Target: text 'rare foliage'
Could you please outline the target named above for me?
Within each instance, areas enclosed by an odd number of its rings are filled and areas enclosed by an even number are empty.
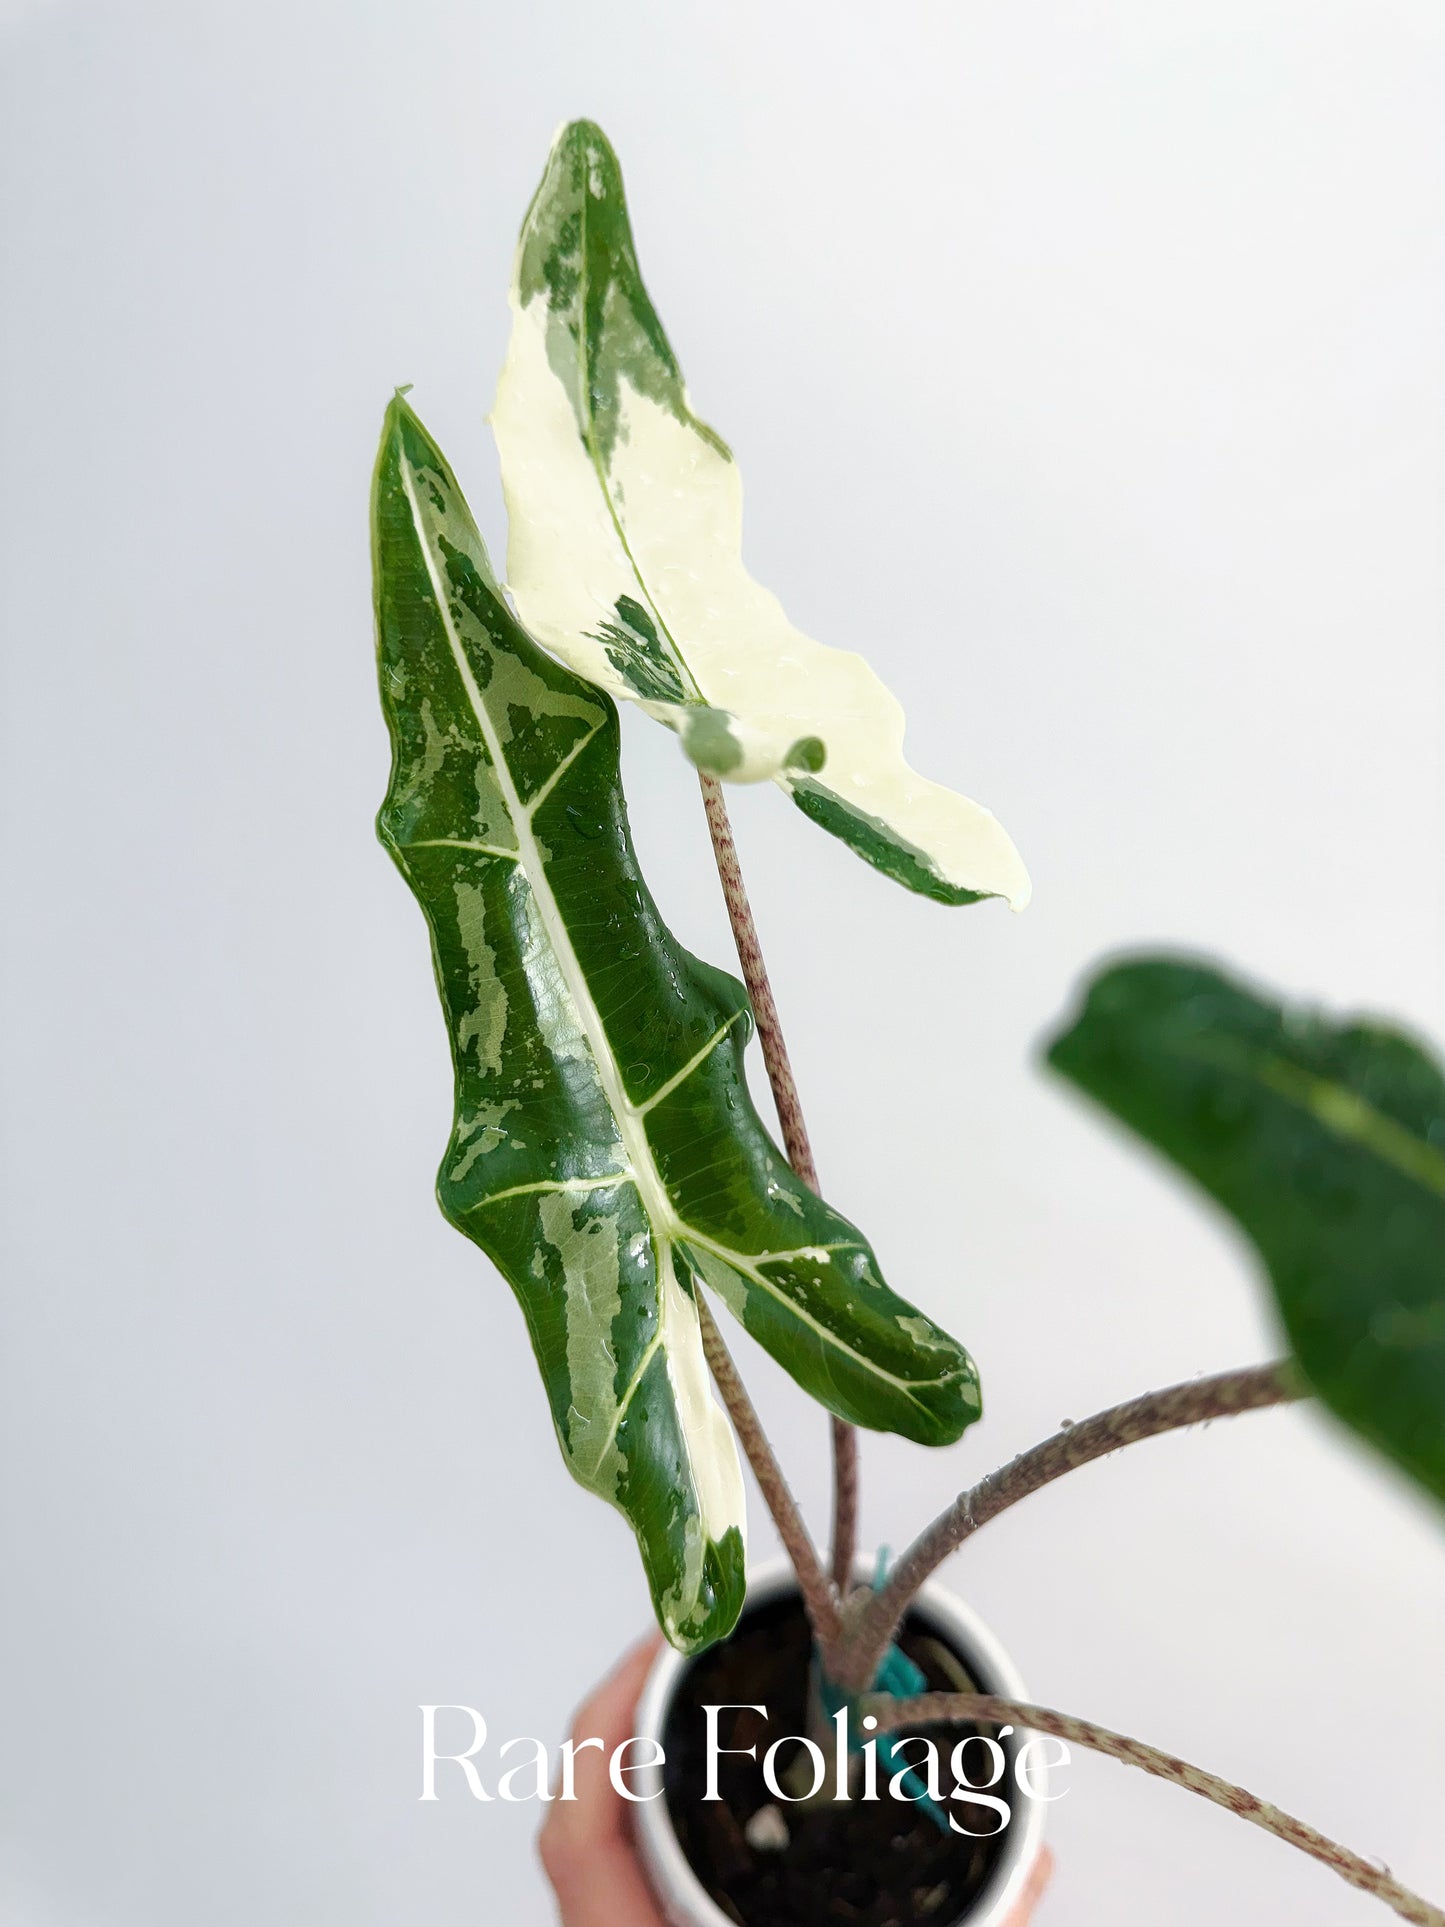
[[[379,831],[426,913],[455,1065],[455,1118],[437,1185],[443,1212],[495,1261],[523,1305],[564,1456],[577,1479],[621,1509],[635,1529],[661,1624],[674,1644],[693,1649],[728,1632],[744,1594],[743,1495],[735,1444],[709,1386],[694,1295],[705,1283],[801,1386],[839,1417],[934,1445],[955,1439],[979,1412],[976,1376],[965,1351],[883,1283],[868,1243],[797,1178],[769,1139],[749,1099],[742,1058],[752,1018],[743,986],[689,954],[666,929],[636,865],[619,781],[619,721],[609,698],[537,649],[508,610],[452,471],[400,396],[389,408],[375,474],[373,524],[381,690],[395,755]]]

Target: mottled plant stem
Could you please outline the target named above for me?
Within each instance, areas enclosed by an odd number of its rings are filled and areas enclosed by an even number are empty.
[[[744,981],[752,1003],[759,1039],[789,1162],[798,1176],[817,1194],[820,1186],[794,1077],[740,867],[721,783],[713,776],[699,770],[699,779],[715,858]],[[858,1489],[858,1448],[855,1428],[834,1417],[832,1421],[833,1505],[830,1569],[833,1582],[842,1596],[850,1587],[856,1548]]]
[[[824,1664],[831,1672],[841,1628],[835,1595],[783,1473],[713,1317],[700,1292],[695,1295],[705,1355],[720,1394],[797,1577],[801,1597]]]
[[[839,1684],[858,1692],[867,1689],[912,1598],[934,1570],[976,1530],[1013,1504],[1066,1473],[1129,1444],[1187,1426],[1301,1398],[1308,1391],[1289,1360],[1191,1381],[1117,1405],[1077,1424],[1068,1425],[967,1490],[919,1536],[894,1565],[886,1584],[863,1607],[850,1631],[840,1662]]]
[[[839,1597],[846,1597],[852,1585],[857,1539],[859,1456],[856,1429],[834,1416],[831,1420],[833,1472],[833,1507],[831,1537],[830,1576]]]
[[[1047,1734],[1102,1753],[1204,1797],[1314,1857],[1352,1885],[1379,1898],[1415,1927],[1445,1927],[1445,1912],[1402,1886],[1386,1869],[1367,1860],[1240,1787],[1144,1743],[1089,1721],[1039,1706],[981,1694],[932,1693],[901,1700],[869,1695],[861,1704],[863,1714],[877,1719],[879,1732],[957,1721],[989,1725],[1010,1725]]]
[[[786,1046],[738,860],[722,786],[717,778],[700,770],[699,779],[717,867],[744,980],[750,996],[788,1159],[798,1176],[816,1193],[818,1184],[815,1165]]]

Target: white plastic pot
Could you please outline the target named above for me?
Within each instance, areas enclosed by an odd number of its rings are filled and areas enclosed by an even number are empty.
[[[662,1790],[664,1767],[649,1767],[635,1773],[634,1790],[647,1797],[633,1808],[638,1847],[663,1913],[673,1927],[734,1927],[700,1884],[677,1839]],[[1005,1650],[975,1612],[932,1581],[922,1589],[909,1612],[957,1654],[981,1691],[1023,1700],[1027,1691]],[[1011,1818],[986,1885],[964,1913],[937,1927],[1002,1927],[1024,1889],[1042,1844],[1046,1806],[1041,1800],[1020,1797],[1011,1800]],[[661,1742],[674,1695],[691,1661],[671,1648],[664,1648],[652,1667],[639,1701],[634,1732]],[[765,1567],[750,1578],[744,1616],[797,1590],[790,1567],[782,1563]],[[1016,1735],[1005,1748],[1016,1748],[1026,1736]]]

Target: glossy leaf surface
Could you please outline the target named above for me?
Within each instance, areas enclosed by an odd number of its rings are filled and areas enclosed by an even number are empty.
[[[488,1253],[512,1286],[527,1318],[560,1442],[575,1477],[623,1510],[635,1529],[663,1627],[675,1644],[693,1648],[727,1632],[742,1602],[744,1503],[734,1443],[709,1387],[693,1294],[702,1278],[800,1384],[840,1417],[933,1444],[952,1440],[979,1411],[975,1375],[965,1352],[883,1284],[865,1240],[796,1178],[768,1138],[747,1094],[742,1054],[752,1018],[743,986],[683,950],[664,925],[636,865],[619,781],[619,720],[610,699],[540,652],[510,615],[451,470],[400,397],[387,414],[375,481],[373,532],[382,695],[395,761],[378,828],[426,914],[455,1066],[455,1118],[437,1186],[445,1215]]]
[[[1052,1065],[1184,1170],[1236,1218],[1263,1257],[1295,1355],[1319,1395],[1346,1423],[1445,1499],[1445,1082],[1439,1064],[1409,1037],[1370,1021],[1333,1022],[1311,1011],[1290,1009],[1206,965],[1170,958],[1145,958],[1108,967],[1089,986],[1082,1014],[1048,1051]]]
[[[824,647],[793,628],[776,599],[749,577],[741,558],[741,483],[727,445],[692,411],[680,369],[641,279],[617,159],[598,127],[578,121],[561,132],[522,231],[512,289],[513,333],[493,412],[509,516],[508,585],[530,630],[588,680],[674,727],[694,763],[729,781],[772,779],[813,819],[908,888],[952,904],[995,894],[1022,908],[1030,885],[1014,846],[988,810],[914,772],[903,758],[903,709],[860,655]]]

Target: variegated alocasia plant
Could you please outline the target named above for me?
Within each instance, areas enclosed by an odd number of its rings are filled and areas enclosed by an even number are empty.
[[[697,766],[731,782],[772,779],[812,819],[908,888],[954,905],[996,895],[1021,908],[1030,894],[1027,875],[1013,844],[989,810],[914,772],[903,758],[903,709],[860,655],[823,646],[793,628],[776,599],[750,578],[741,559],[741,483],[727,444],[692,412],[681,371],[640,275],[617,158],[599,127],[581,120],[561,131],[523,227],[512,285],[513,334],[492,414],[509,517],[508,586],[531,633],[594,684],[672,726]]]
[[[907,1664],[889,1643],[928,1574],[1000,1511],[1081,1464],[1172,1429],[1314,1394],[1435,1498],[1445,1500],[1445,1074],[1423,1047],[1389,1028],[1304,1014],[1191,958],[1147,957],[1108,966],[1048,1055],[1051,1065],[1184,1171],[1236,1220],[1263,1258],[1290,1350],[1286,1358],[1143,1395],[1062,1430],[959,1495],[871,1589],[853,1589],[854,1424],[936,1446],[956,1439],[980,1412],[977,1376],[964,1348],[885,1284],[865,1238],[821,1198],[716,778],[771,779],[878,868],[945,904],[1028,895],[1022,864],[989,814],[907,769],[899,708],[862,661],[803,639],[740,565],[738,476],[724,444],[696,418],[638,271],[616,159],[599,130],[581,121],[559,135],[518,249],[512,343],[494,414],[510,518],[510,607],[448,465],[400,393],[388,408],[373,484],[373,547],[381,689],[394,755],[379,832],[425,912],[451,1045],[456,1106],[437,1188],[445,1215],[491,1257],[522,1305],[563,1455],[576,1479],[620,1509],[634,1529],[661,1626],[690,1651],[728,1634],[745,1594],[741,1441],[795,1568],[816,1641],[815,1706],[875,1720],[880,1735],[947,1718],[1056,1733],[1207,1795],[1307,1851],[1420,1927],[1445,1927],[1445,1916],[1379,1866],[1174,1756],[1051,1709],[969,1693],[897,1697]],[[640,874],[622,798],[616,696],[672,726],[702,773],[708,820],[747,987],[689,954],[669,932]],[[707,1306],[713,1296],[836,1421],[832,1570],[824,1570]],[[755,1016],[792,1166],[772,1143],[749,1098],[742,1056]]]

